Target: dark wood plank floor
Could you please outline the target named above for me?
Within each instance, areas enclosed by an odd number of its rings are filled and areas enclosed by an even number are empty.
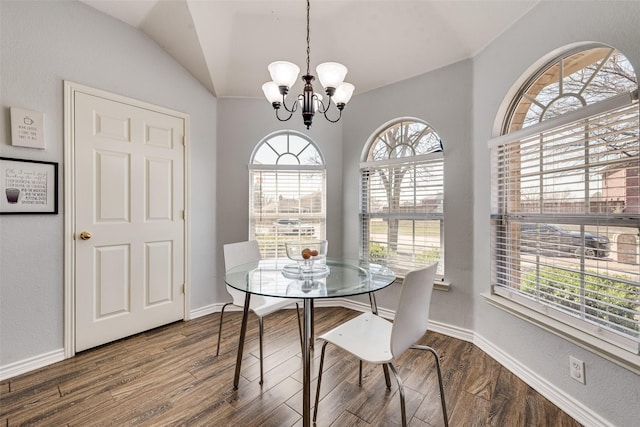
[[[234,391],[232,386],[241,315],[238,311],[226,314],[220,357],[215,357],[219,313],[209,315],[187,322],[176,323],[80,353],[74,358],[0,382],[0,426],[301,426],[302,382],[300,348],[294,310],[285,310],[265,318],[265,384],[260,387],[257,330],[257,319],[251,315],[239,389]],[[440,353],[445,384],[450,426],[576,426],[580,425],[472,344],[428,331],[420,342],[433,347]],[[397,387],[393,379],[391,392],[386,389],[381,367],[364,365],[362,388],[357,383],[358,362],[331,345],[327,351],[317,426],[400,426],[400,414]],[[433,358],[429,353],[412,350],[404,354],[397,365],[405,383],[408,418],[412,427],[443,425]],[[318,334],[358,314],[345,308],[317,308],[315,322]],[[319,346],[314,355],[312,376],[317,377]],[[315,395],[315,380],[312,385],[312,400]]]

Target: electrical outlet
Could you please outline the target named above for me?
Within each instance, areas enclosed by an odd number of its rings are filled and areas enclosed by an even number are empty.
[[[575,380],[583,384],[586,384],[585,377],[585,366],[584,362],[570,355],[570,376]]]

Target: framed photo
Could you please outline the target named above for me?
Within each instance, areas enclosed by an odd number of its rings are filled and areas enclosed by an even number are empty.
[[[58,164],[53,162],[35,161],[0,157],[0,214],[58,214]]]

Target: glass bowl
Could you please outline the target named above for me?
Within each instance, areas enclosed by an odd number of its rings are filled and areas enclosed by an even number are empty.
[[[286,251],[288,258],[298,263],[300,270],[309,272],[313,270],[314,262],[326,259],[328,244],[327,240],[301,240],[303,241],[285,242]]]
[[[319,261],[326,258],[328,246],[327,240],[303,240],[301,241],[285,242],[287,257],[292,260],[299,262]]]

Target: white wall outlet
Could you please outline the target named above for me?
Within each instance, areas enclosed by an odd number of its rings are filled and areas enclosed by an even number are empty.
[[[583,384],[586,384],[585,377],[585,366],[584,362],[570,355],[570,376],[575,380]]]

